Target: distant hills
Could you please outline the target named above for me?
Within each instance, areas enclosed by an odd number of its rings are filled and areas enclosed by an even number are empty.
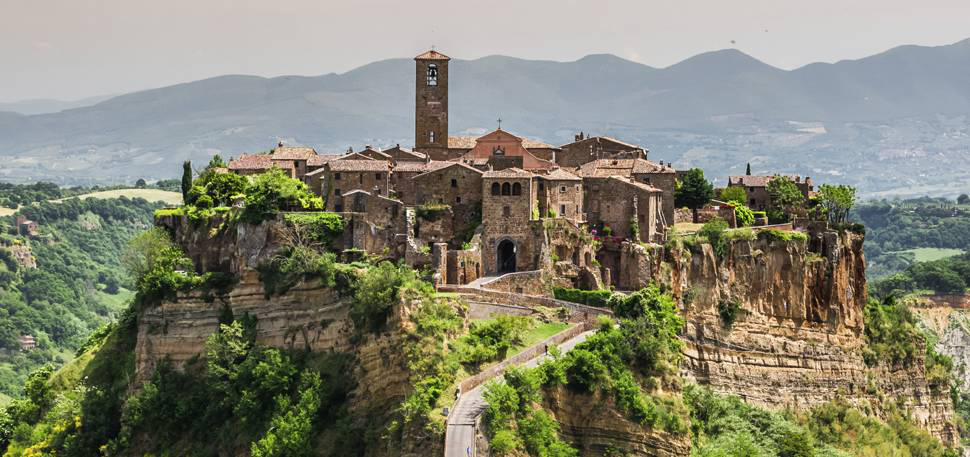
[[[723,183],[726,174],[743,172],[746,161],[758,172],[797,172],[825,180],[854,183],[869,195],[954,194],[970,190],[970,39],[941,47],[902,46],[864,59],[809,65],[790,71],[774,68],[734,49],[703,53],[666,68],[654,68],[609,55],[592,55],[573,62],[541,61],[492,56],[469,61],[454,59],[451,66],[451,134],[471,134],[493,129],[500,116],[506,129],[554,144],[565,144],[579,131],[616,136],[649,147],[653,159],[673,160],[679,167],[700,166]],[[274,78],[230,75],[113,97],[90,106],[37,115],[0,112],[0,180],[54,179],[64,182],[91,182],[175,176],[183,159],[202,161],[215,152],[227,156],[268,149],[278,140],[314,146],[321,152],[342,152],[349,146],[411,144],[413,133],[414,76],[412,59],[387,59],[345,73],[310,77],[287,76]]]

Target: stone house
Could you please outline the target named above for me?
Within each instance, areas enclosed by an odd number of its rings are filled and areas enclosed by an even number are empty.
[[[413,151],[409,149],[401,147],[400,144],[396,144],[394,147],[383,150],[383,153],[389,155],[391,160],[396,163],[399,162],[406,162],[425,161],[429,159],[427,155],[422,153]]]
[[[314,149],[306,147],[295,147],[285,146],[280,142],[277,147],[270,152],[269,157],[273,164],[281,168],[288,169],[292,169],[292,177],[302,181],[304,176],[307,172],[307,163],[310,158],[318,156]]]
[[[237,158],[231,159],[227,167],[230,172],[241,175],[249,175],[260,174],[268,171],[275,166],[282,169],[289,177],[296,177],[296,171],[293,165],[292,161],[284,161],[274,162],[268,154],[242,154]]]
[[[406,204],[412,206],[422,203],[419,199],[415,184],[413,178],[419,175],[448,166],[454,162],[431,160],[423,160],[421,161],[403,161],[394,163],[391,174],[391,183],[393,191],[392,195]]]
[[[540,217],[556,217],[569,219],[578,224],[585,221],[583,205],[582,178],[558,168],[547,174],[537,176],[537,185],[538,205]]]
[[[529,221],[538,220],[537,194],[534,174],[518,168],[511,168],[505,170],[485,172],[482,176],[482,262],[485,276],[493,276],[511,272],[537,269],[539,252],[532,245],[542,241],[533,236]]]
[[[662,191],[654,187],[619,176],[583,178],[584,185],[587,189],[584,193],[584,204],[589,225],[596,228],[601,235],[608,226],[612,237],[633,238],[632,223],[636,219],[639,233],[636,241],[651,243],[662,242],[668,225],[661,223]]]
[[[663,226],[670,226],[674,224],[675,216],[674,191],[677,180],[677,173],[669,163],[656,163],[643,159],[597,159],[583,165],[576,171],[581,178],[600,178],[614,176],[627,178],[632,181],[642,183],[662,191],[661,220]],[[585,191],[589,191],[588,185]]]
[[[415,176],[411,179],[417,199],[417,204],[436,203],[447,204],[453,207],[464,205],[477,205],[482,201],[481,180],[484,172],[459,162],[449,162],[448,164]]]
[[[34,337],[30,335],[23,335],[19,337],[19,344],[22,351],[29,351],[34,349],[38,346]]]
[[[810,197],[814,191],[813,183],[810,177],[805,177],[804,180],[798,175],[774,175],[770,176],[748,175],[741,176],[729,176],[728,181],[728,187],[740,187],[744,189],[748,198],[747,206],[753,210],[760,211],[766,211],[771,205],[771,198],[767,188],[768,183],[773,179],[780,176],[785,176],[793,180],[798,188],[806,199]]]
[[[16,218],[16,225],[19,235],[26,236],[35,237],[39,235],[39,226],[35,221],[29,220],[25,217],[19,214]]]
[[[594,160],[611,159],[647,159],[648,151],[640,147],[607,136],[587,136],[582,132],[575,136],[575,142],[560,146],[560,152],[555,155],[555,162],[562,167],[577,168]]]
[[[333,160],[328,162],[320,169],[309,174],[310,190],[324,198],[327,210],[339,212],[343,211],[343,202],[340,197],[345,193],[355,190],[363,190],[375,195],[388,196],[390,188],[390,165],[387,161],[371,160]]]

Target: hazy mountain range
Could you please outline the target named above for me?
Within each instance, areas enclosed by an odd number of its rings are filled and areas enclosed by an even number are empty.
[[[917,194],[950,195],[970,190],[970,38],[952,45],[936,47],[902,46],[874,56],[831,64],[812,64],[790,71],[775,68],[733,49],[705,53],[666,68],[654,68],[609,55],[591,55],[574,62],[541,61],[492,56],[469,61],[456,59],[451,62],[451,134],[474,134],[493,129],[499,116],[505,129],[558,145],[569,142],[577,131],[616,136],[649,148],[652,160],[671,160],[679,167],[700,166],[723,183],[725,175],[741,173],[749,161],[756,172],[798,172],[822,180],[854,183],[869,195]],[[113,97],[92,105],[51,113],[29,115],[0,111],[0,179],[21,181],[47,179],[65,182],[110,182],[141,177],[175,177],[183,160],[205,161],[213,152],[227,156],[268,149],[280,139],[334,153],[369,144],[381,146],[413,143],[414,72],[412,59],[390,59],[369,64],[346,73],[309,77],[288,76],[273,78],[231,75]]]

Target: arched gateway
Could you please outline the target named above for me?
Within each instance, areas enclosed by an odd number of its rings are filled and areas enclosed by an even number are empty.
[[[498,273],[501,274],[511,273],[516,271],[516,248],[513,242],[509,240],[504,240],[499,243],[497,250],[497,259]]]

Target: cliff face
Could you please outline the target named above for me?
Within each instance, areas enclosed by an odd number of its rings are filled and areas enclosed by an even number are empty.
[[[560,424],[562,435],[585,456],[614,455],[610,452],[623,452],[619,455],[630,455],[660,457],[685,457],[689,455],[691,446],[689,434],[672,435],[661,430],[652,430],[627,419],[610,397],[599,392],[592,394],[577,394],[561,386],[544,396],[544,408],[552,414]]]
[[[806,408],[842,397],[879,415],[883,399],[899,399],[909,408],[915,421],[945,442],[956,443],[957,433],[953,424],[952,403],[945,392],[933,393],[926,383],[922,359],[908,368],[881,366],[868,368],[861,357],[864,338],[863,310],[867,299],[862,235],[850,233],[824,232],[808,242],[815,252],[809,252],[805,244],[796,242],[737,241],[720,260],[708,244],[696,253],[670,253],[672,262],[655,266],[676,296],[682,299],[686,319],[684,375],[723,393],[738,395],[749,402],[771,408]],[[729,326],[725,319],[733,314],[736,319]]]

